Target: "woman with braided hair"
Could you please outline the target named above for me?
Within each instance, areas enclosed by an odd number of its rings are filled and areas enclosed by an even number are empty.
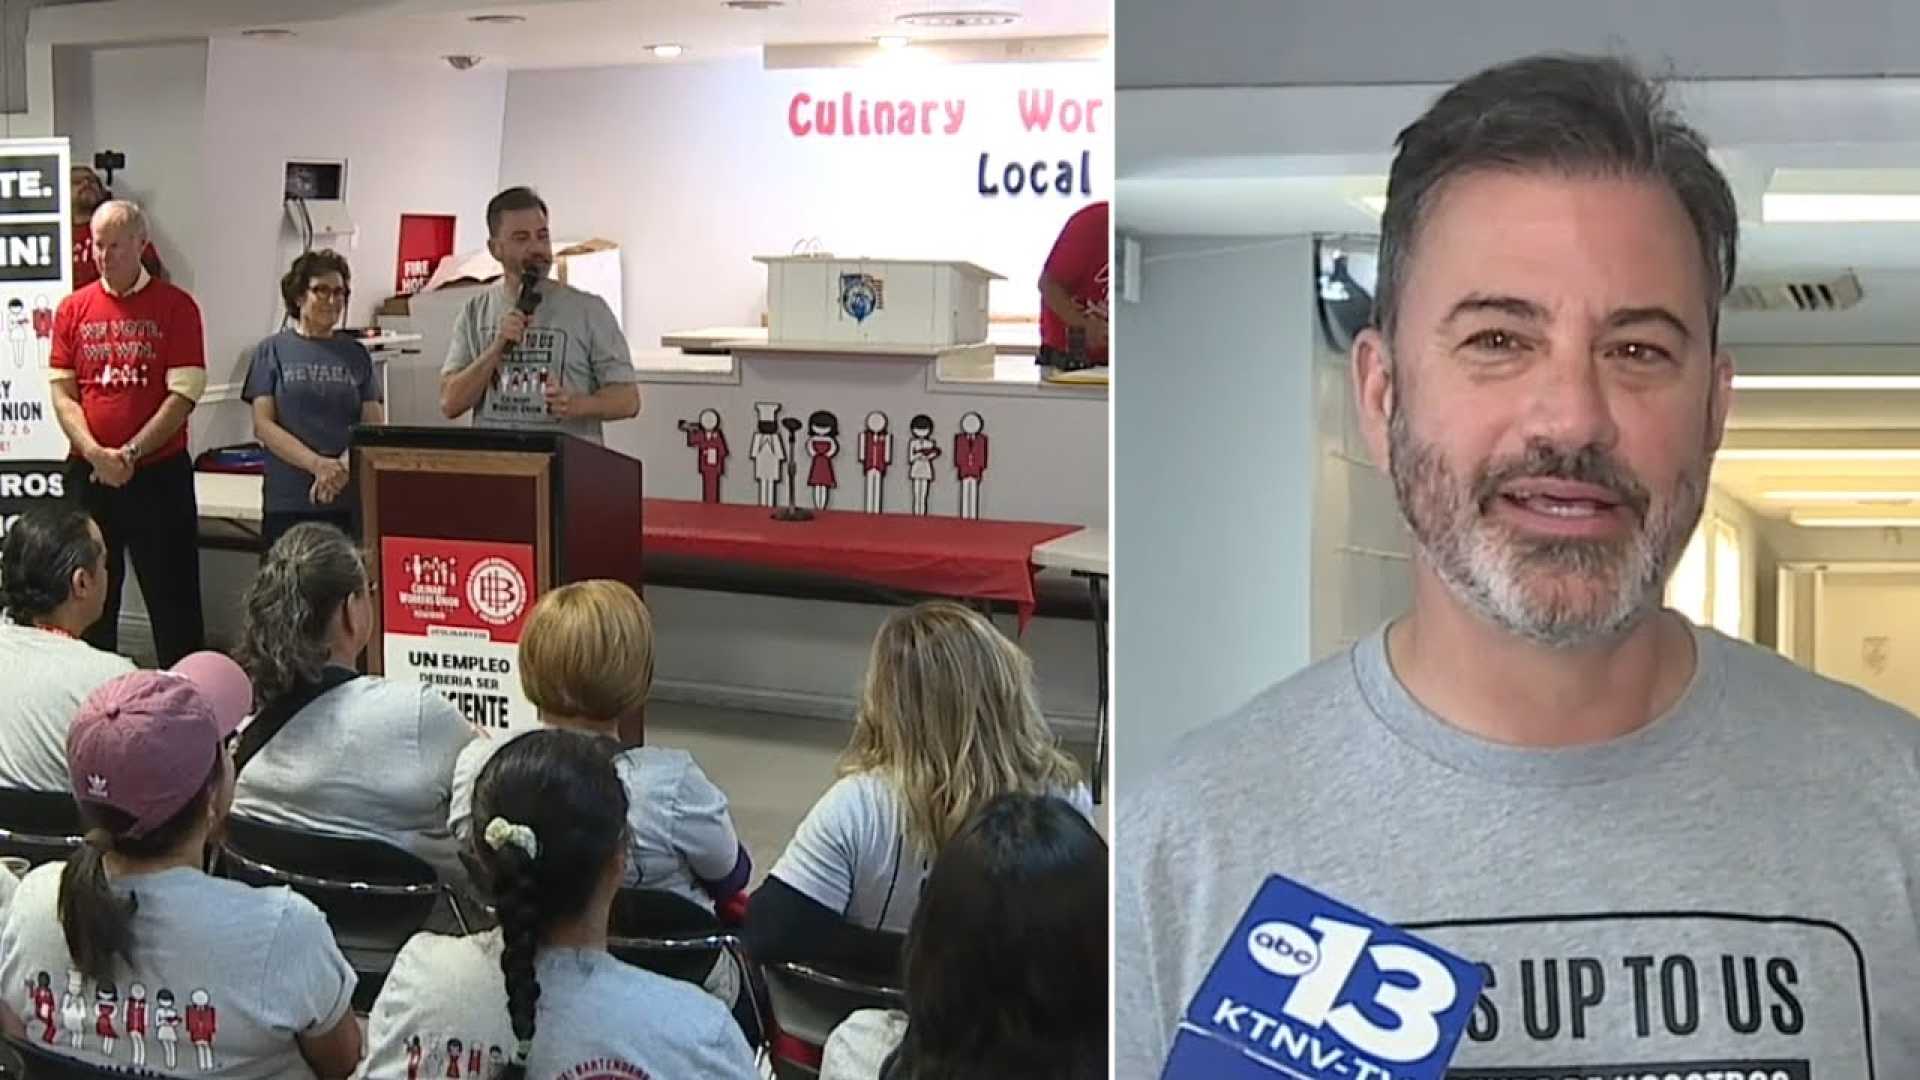
[[[607,1074],[754,1080],[753,1055],[725,1006],[698,988],[622,963],[606,951],[607,927],[614,898],[627,871],[627,794],[613,762],[620,747],[610,739],[575,731],[544,728],[508,741],[482,767],[473,790],[470,853],[500,919],[498,929],[466,938],[417,933],[398,954],[368,1023],[369,1052],[360,1075],[371,1077],[405,1076],[409,1046],[427,1033],[449,1033],[464,1043],[510,1047],[504,1080],[590,1074],[581,1067],[597,1062]]]

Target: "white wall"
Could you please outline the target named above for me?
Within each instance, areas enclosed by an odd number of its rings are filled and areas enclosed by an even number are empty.
[[[1312,658],[1312,535],[1316,447],[1312,241],[1306,238],[1232,241],[1150,240],[1144,250],[1140,304],[1117,303],[1115,335],[1126,356],[1115,394],[1114,555],[1120,578],[1115,613],[1116,788],[1146,779],[1180,735],[1227,714],[1261,689],[1304,665]]]
[[[431,59],[412,61],[277,44],[215,39],[208,48],[204,149],[205,171],[203,265],[195,288],[207,323],[209,379],[214,385],[243,381],[247,356],[257,340],[279,328],[284,311],[278,281],[301,248],[283,209],[284,164],[289,158],[346,159],[346,202],[359,231],[358,239],[318,237],[314,245],[340,247],[355,270],[349,323],[366,325],[374,308],[393,293],[399,217],[404,211],[457,214],[456,247],[483,239],[485,202],[496,192],[506,74],[482,69],[458,73]],[[196,449],[252,438],[244,404],[206,405],[194,415]]]
[[[1815,644],[1815,669],[1821,673],[1851,684],[1913,712],[1920,712],[1920,571],[1909,575],[1828,573],[1820,585]],[[1883,657],[1879,663],[1869,662],[1872,653]]]
[[[721,62],[514,73],[509,80],[500,181],[534,185],[551,205],[556,237],[603,236],[624,246],[625,330],[635,348],[651,348],[665,331],[708,325],[758,325],[764,308],[765,272],[751,257],[786,253],[811,236],[839,255],[969,259],[1008,277],[991,290],[995,313],[1038,314],[1037,277],[1062,223],[1089,199],[1059,194],[983,197],[978,192],[978,155],[987,151],[994,162],[1069,159],[1091,150],[1093,199],[1111,192],[1111,68],[1097,63],[970,65],[894,71],[870,69],[764,71],[756,58]],[[967,101],[958,135],[875,137],[796,137],[789,129],[789,107],[797,93],[835,101],[849,91],[857,98]],[[1019,93],[1026,88],[1101,100],[1093,134],[1027,134],[1020,119]]]
[[[155,245],[177,283],[195,290],[204,260],[201,250],[208,169],[202,138],[208,100],[208,43],[192,43],[114,48],[60,47],[53,50],[54,132],[69,138],[75,164],[90,163],[96,151],[116,150],[126,154],[127,168],[111,184],[116,195],[140,202],[148,214]]]

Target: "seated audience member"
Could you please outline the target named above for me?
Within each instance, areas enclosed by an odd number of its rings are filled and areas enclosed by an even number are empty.
[[[608,579],[567,584],[542,596],[525,622],[518,651],[523,688],[545,727],[568,729],[617,739],[622,719],[638,715],[646,702],[653,676],[653,631],[649,612],[630,586]],[[628,870],[622,885],[672,892],[711,912],[744,889],[752,868],[729,813],[727,799],[686,751],[646,745],[624,749],[613,759],[630,803]],[[507,740],[499,736],[477,741],[462,752],[455,773],[451,827],[463,835],[469,827],[473,778]],[[728,1003],[738,1000],[738,973],[723,957],[707,987]]]
[[[789,961],[823,964],[890,981],[896,977],[900,939],[913,917],[932,858],[974,810],[995,796],[1010,792],[1060,795],[1089,816],[1093,805],[1076,763],[1058,748],[1038,705],[1029,658],[978,612],[950,602],[933,602],[895,613],[876,635],[852,736],[840,766],[840,777],[807,814],[785,852],[752,898],[746,929],[749,951],[762,963]]]
[[[68,726],[80,702],[99,685],[135,669],[123,656],[95,649],[80,638],[101,615],[107,595],[106,545],[97,526],[82,510],[63,505],[37,507],[20,516],[0,545],[0,664],[0,787],[41,791],[64,791],[68,784],[66,742]]]
[[[340,530],[330,525],[309,522],[294,526],[269,550],[248,590],[240,658],[252,677],[260,712],[242,735],[235,755],[239,776],[234,812],[239,817],[302,830],[383,839],[424,858],[450,883],[466,878],[447,824],[456,759],[476,733],[447,698],[426,684],[357,674],[356,659],[370,639],[374,603],[363,556]]]
[[[251,406],[256,436],[268,451],[263,482],[262,541],[270,547],[292,526],[303,521],[322,521],[357,535],[354,515],[358,497],[347,459],[351,428],[357,423],[385,423],[382,384],[368,351],[355,336],[335,329],[347,311],[352,271],[346,259],[330,249],[300,254],[280,283],[291,326],[262,340],[254,350],[242,396]]]
[[[612,761],[619,744],[585,732],[544,729],[510,740],[487,761],[476,782],[471,805],[478,824],[470,848],[500,917],[500,928],[468,937],[416,934],[398,955],[368,1021],[369,1053],[361,1075],[382,1078],[418,1074],[423,1046],[449,1049],[447,1076],[455,1075],[456,1043],[468,1056],[459,1075],[473,1076],[475,1064],[507,1058],[506,1080],[588,1075],[752,1080],[756,1075],[753,1057],[734,1021],[719,1003],[699,989],[622,962],[606,952],[608,920],[630,856],[628,793]]]
[[[0,933],[0,980],[13,989],[0,1005],[0,1023],[10,1035],[92,1064],[140,1071],[253,1078],[348,1077],[360,1057],[361,1031],[350,1007],[355,975],[333,940],[327,920],[311,902],[284,887],[256,888],[203,873],[208,843],[222,828],[232,799],[233,765],[225,744],[244,716],[252,691],[242,670],[219,654],[197,652],[166,672],[137,671],[104,684],[83,702],[68,733],[69,784],[87,830],[85,843],[67,862],[38,866],[19,883]]]
[[[834,1030],[825,1048],[819,1080],[943,1080],[966,1077],[1018,1077],[1030,1080],[1091,1080],[1107,1076],[1107,847],[1085,816],[1054,797],[1008,794],[987,803],[941,848],[908,935],[905,956],[906,1012],[861,1009]]]

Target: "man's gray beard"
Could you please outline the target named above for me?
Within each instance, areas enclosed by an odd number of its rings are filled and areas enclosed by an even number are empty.
[[[1529,539],[1506,532],[1484,517],[1468,486],[1463,486],[1435,448],[1413,439],[1404,402],[1390,419],[1390,472],[1401,513],[1414,535],[1422,557],[1457,598],[1492,624],[1525,639],[1550,648],[1571,649],[1619,639],[1662,606],[1664,586],[1704,511],[1708,459],[1682,473],[1668,501],[1653,505],[1627,540]],[[1594,578],[1609,599],[1604,603],[1587,602],[1581,595]]]

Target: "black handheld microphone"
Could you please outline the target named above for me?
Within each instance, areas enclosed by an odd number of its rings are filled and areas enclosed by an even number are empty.
[[[519,296],[516,305],[517,310],[524,315],[531,315],[544,298],[535,290],[544,275],[537,269],[530,267],[522,271]]]

